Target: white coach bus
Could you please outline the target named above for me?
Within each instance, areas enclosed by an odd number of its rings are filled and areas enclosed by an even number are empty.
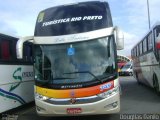
[[[36,105],[37,113],[44,116],[52,116],[56,115],[60,116],[69,115],[87,115],[104,114],[115,113],[119,112],[120,108],[119,82],[118,78],[117,55],[117,49],[123,49],[123,35],[117,27],[113,27],[111,14],[109,6],[107,2],[93,1],[85,2],[67,5],[63,5],[47,9],[40,12],[36,23],[35,32],[34,36],[28,37],[23,38],[18,41],[17,48],[17,52],[18,58],[22,58],[22,46],[25,41],[32,40],[34,45],[34,60],[35,82],[35,101]]]
[[[16,45],[18,38],[12,37],[4,34],[0,34],[0,113],[5,112],[12,109],[30,102],[34,100],[34,85],[33,65],[32,62],[32,44],[28,43],[24,44],[24,58],[20,60],[16,58]]]
[[[160,35],[159,37],[160,29],[160,22],[157,22],[142,39],[142,40],[138,42],[139,43],[135,45],[131,51],[132,58],[133,60],[133,69],[134,75],[138,82],[145,84],[155,89],[155,90],[159,95],[160,89]]]

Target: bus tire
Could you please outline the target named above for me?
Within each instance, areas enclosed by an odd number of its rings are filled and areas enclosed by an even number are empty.
[[[133,76],[132,71],[131,73],[130,71],[129,76]]]
[[[154,73],[153,80],[153,87],[155,91],[159,96],[160,94],[160,88],[158,80],[156,75]]]
[[[135,73],[137,82],[139,85],[141,84],[138,77],[138,73],[137,72]]]

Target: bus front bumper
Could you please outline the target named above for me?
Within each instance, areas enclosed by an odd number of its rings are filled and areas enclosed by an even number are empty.
[[[36,99],[35,100],[36,104],[36,108],[37,112],[40,116],[74,116],[79,115],[77,116],[86,115],[90,115],[105,114],[118,113],[120,110],[120,97],[119,92],[109,97],[99,101],[92,103],[82,104],[78,104],[62,105],[58,105],[52,104]]]

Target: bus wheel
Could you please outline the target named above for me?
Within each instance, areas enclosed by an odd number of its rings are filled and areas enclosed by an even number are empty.
[[[156,75],[154,75],[153,80],[153,85],[154,89],[158,95],[160,95],[159,84],[158,80]]]
[[[136,71],[136,75],[135,73],[137,82],[140,86],[140,82],[138,77],[138,73]]]
[[[130,71],[129,76],[133,76],[132,71],[131,73]]]

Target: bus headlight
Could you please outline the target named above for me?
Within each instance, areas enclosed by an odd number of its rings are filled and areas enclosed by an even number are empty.
[[[119,86],[115,87],[114,88],[110,90],[97,95],[98,96],[102,98],[106,98],[117,93],[118,91],[119,93]]]
[[[45,101],[45,100],[49,99],[49,98],[40,94],[36,93],[35,94],[35,98],[39,100]]]

